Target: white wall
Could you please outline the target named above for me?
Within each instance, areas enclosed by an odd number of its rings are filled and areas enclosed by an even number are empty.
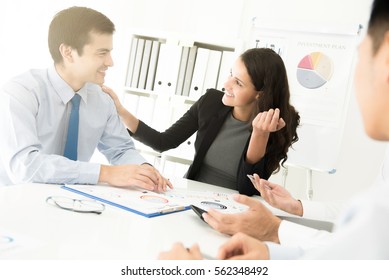
[[[12,76],[29,68],[37,68],[46,67],[51,61],[47,46],[47,30],[51,19],[55,12],[72,5],[87,6],[97,9],[111,18],[116,25],[117,31],[115,37],[113,54],[115,65],[109,72],[106,83],[120,92],[124,83],[130,38],[129,36],[134,30],[201,40],[224,44],[241,43],[248,35],[252,18],[256,16],[265,20],[298,21],[324,23],[359,23],[366,24],[369,14],[371,0],[322,0],[213,0],[83,0],[75,1],[67,0],[3,0],[0,21],[0,60],[2,64],[0,71],[0,85]],[[336,173],[332,175],[313,172],[314,199],[323,200],[337,198],[343,199],[367,186],[377,174],[377,170],[383,157],[383,152],[386,145],[372,141],[365,136],[353,92],[352,94],[342,148]],[[288,189],[298,197],[303,198],[305,194],[306,174],[304,169],[289,168],[286,184]],[[283,182],[280,174],[271,177],[274,182]]]

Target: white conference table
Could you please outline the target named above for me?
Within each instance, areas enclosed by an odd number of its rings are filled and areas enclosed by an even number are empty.
[[[217,232],[205,223],[191,210],[184,211],[151,218],[144,217],[107,204],[101,215],[68,211],[55,207],[46,203],[46,197],[55,195],[85,199],[85,197],[63,189],[59,185],[39,184],[28,183],[19,185],[0,187],[0,235],[5,243],[5,235],[13,238],[12,244],[5,246],[0,243],[0,259],[127,259],[139,260],[148,259],[156,259],[160,251],[169,249],[175,241],[179,241],[190,247],[196,241],[205,253],[215,257],[219,246],[227,240],[228,236]],[[234,191],[219,187],[180,178],[172,181],[176,188],[186,188],[190,190],[209,190],[232,194]]]
[[[49,259],[94,260],[98,259],[111,260],[153,260],[157,258],[159,252],[170,249],[173,243],[179,241],[188,247],[197,242],[204,254],[215,257],[218,249],[229,237],[216,231],[206,224],[191,210],[184,211],[151,218],[144,217],[107,204],[104,212],[100,215],[67,211],[46,203],[46,197],[55,195],[86,199],[85,197],[63,189],[59,185],[39,184],[28,183],[14,186],[0,187],[0,259]],[[224,193],[235,193],[235,191],[228,189],[181,178],[171,180],[176,188],[182,188],[190,190],[212,191]],[[14,240],[6,245],[7,240],[7,235]]]

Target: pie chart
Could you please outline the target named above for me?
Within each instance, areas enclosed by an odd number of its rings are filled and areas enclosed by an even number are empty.
[[[310,89],[315,89],[319,88],[325,84],[330,80],[333,73],[333,64],[331,59],[326,55],[320,52],[312,52],[301,59],[297,67],[297,74],[296,72],[297,79],[301,86]]]

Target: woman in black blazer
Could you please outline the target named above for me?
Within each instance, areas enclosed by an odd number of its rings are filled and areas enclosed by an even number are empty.
[[[270,49],[260,48],[247,50],[237,58],[231,70],[231,75],[224,84],[225,92],[214,89],[208,89],[204,95],[199,98],[183,116],[164,132],[158,132],[139,120],[124,108],[115,93],[109,88],[103,85],[102,89],[113,98],[119,114],[127,127],[130,134],[136,139],[160,152],[175,148],[185,141],[192,135],[197,132],[195,143],[195,154],[194,159],[187,173],[186,178],[214,184],[213,175],[209,170],[221,170],[219,174],[223,174],[223,164],[228,160],[237,170],[225,175],[235,179],[232,187],[242,194],[250,195],[259,194],[246,175],[256,173],[262,178],[267,179],[275,172],[279,172],[280,167],[287,159],[287,152],[290,146],[298,140],[297,129],[300,118],[298,113],[290,103],[290,94],[285,66],[280,56]],[[229,135],[228,130],[235,126],[234,121],[238,125],[246,125],[243,129],[243,134],[246,138],[242,140],[239,136],[233,134],[226,139],[219,135]],[[227,143],[232,146],[225,147],[225,153],[214,154],[218,147],[222,147]],[[242,152],[238,155],[232,151],[239,147]],[[217,162],[215,166],[209,166],[204,163]],[[215,159],[220,156],[220,163]]]

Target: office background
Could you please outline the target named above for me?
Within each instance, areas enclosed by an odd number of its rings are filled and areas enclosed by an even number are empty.
[[[329,0],[325,1],[313,0],[169,0],[114,0],[109,2],[102,0],[4,0],[1,5],[2,15],[0,19],[0,60],[2,64],[0,71],[0,85],[11,77],[30,68],[45,68],[52,62],[47,47],[47,30],[52,17],[57,11],[73,5],[86,6],[97,9],[111,18],[115,24],[117,30],[114,37],[114,46],[113,57],[115,64],[108,72],[106,84],[121,94],[125,81],[132,32],[144,31],[202,41],[207,41],[218,44],[234,45],[239,48],[249,36],[250,28],[253,17],[271,21],[319,23],[358,24],[366,25],[370,9],[371,0],[360,0],[356,2],[352,0]],[[344,199],[364,189],[374,180],[381,162],[386,145],[370,140],[364,133],[358,108],[352,91],[346,125],[337,167],[337,172],[331,175],[314,171],[312,178],[315,200]],[[306,169],[289,167],[285,185],[296,197],[305,198]],[[282,173],[272,176],[271,181],[283,183]]]

